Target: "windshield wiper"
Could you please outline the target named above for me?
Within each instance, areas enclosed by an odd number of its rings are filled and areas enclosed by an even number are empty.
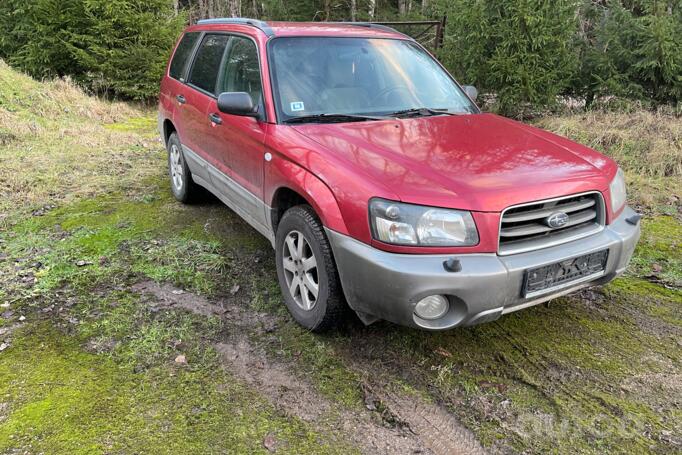
[[[317,114],[293,117],[286,120],[283,122],[290,124],[295,123],[320,122],[341,122],[358,121],[381,120],[385,120],[391,118],[386,116],[378,116],[368,115],[352,114],[330,113],[324,113],[320,114]]]
[[[460,115],[457,113],[450,112],[445,109],[444,110],[424,107],[414,108],[402,110],[390,113],[388,116],[393,117],[406,117],[419,115],[420,116],[450,115]]]

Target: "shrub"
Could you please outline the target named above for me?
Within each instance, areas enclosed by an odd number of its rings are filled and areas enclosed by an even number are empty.
[[[631,100],[648,107],[670,104],[679,106],[682,101],[682,3],[678,0],[558,0],[554,2],[539,0],[503,0],[492,2],[481,0],[440,0],[434,3],[436,13],[448,15],[447,41],[439,56],[461,81],[478,85],[483,94],[490,94],[494,102],[492,107],[508,115],[523,117],[534,111],[550,108],[556,103],[557,96],[571,96],[584,101],[588,108],[595,100],[613,106],[629,105]]]
[[[484,92],[494,92],[496,97],[496,108],[504,114],[525,116],[532,108],[554,106],[558,95],[568,87],[577,67],[577,56],[571,44],[577,30],[576,10],[578,6],[574,0],[559,0],[552,2],[537,0],[503,0],[492,2],[477,0],[443,0],[439,6],[441,12],[448,13],[448,33],[441,57],[461,80],[475,84]]]
[[[30,0],[4,0],[0,5],[0,55],[13,65],[36,77],[44,77],[69,75],[98,93],[107,93],[131,99],[143,100],[155,96],[158,91],[158,84],[171,49],[185,22],[185,16],[175,16],[169,0]]]
[[[679,103],[682,99],[682,4],[677,1],[664,1],[651,0],[647,1],[624,2],[612,1],[605,6],[587,1],[582,7],[583,33],[580,48],[582,68],[573,84],[574,93],[585,97],[588,105],[597,97],[611,95],[647,101],[657,104]]]

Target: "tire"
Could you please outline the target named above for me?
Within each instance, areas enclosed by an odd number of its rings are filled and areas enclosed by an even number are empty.
[[[306,205],[299,205],[288,210],[283,216],[278,226],[276,236],[276,261],[278,278],[286,306],[293,317],[300,325],[312,331],[321,332],[334,328],[344,319],[347,309],[331,248],[321,223],[312,208]],[[317,280],[317,296],[313,293]],[[315,263],[315,270],[311,268],[312,258]],[[304,242],[302,248],[298,248],[300,241]],[[294,284],[298,276],[298,282]]]
[[[199,189],[192,179],[191,173],[184,157],[182,146],[177,133],[173,132],[169,137],[167,143],[169,176],[170,180],[171,190],[175,198],[179,201],[184,203],[188,203],[192,201],[196,198]]]

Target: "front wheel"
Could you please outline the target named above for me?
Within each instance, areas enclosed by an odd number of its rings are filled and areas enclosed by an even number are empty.
[[[276,235],[276,256],[278,280],[288,309],[296,321],[303,326],[313,331],[323,331],[338,325],[347,310],[331,248],[320,222],[310,206],[302,205],[289,209],[284,215],[279,223]]]

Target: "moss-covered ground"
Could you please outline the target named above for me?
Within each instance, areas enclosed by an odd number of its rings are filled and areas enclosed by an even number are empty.
[[[650,193],[652,186],[676,188],[676,160],[666,155],[661,173],[652,173],[651,184],[639,180],[631,203],[646,210],[642,238],[629,272],[604,288],[592,289],[476,327],[431,334],[381,323],[366,327],[352,320],[335,332],[319,336],[304,331],[290,320],[281,302],[270,244],[210,195],[197,205],[184,206],[174,201],[167,188],[164,152],[154,130],[153,114],[132,106],[111,104],[89,98],[66,82],[36,83],[0,64],[0,193],[0,344],[0,453],[255,453],[276,447],[277,453],[351,453],[358,449],[345,435],[330,432],[328,426],[297,418],[225,368],[214,346],[227,336],[249,338],[307,380],[322,398],[354,412],[365,409],[365,385],[381,386],[445,406],[493,453],[670,453],[682,451],[682,229],[678,199]],[[152,280],[216,302],[227,299],[254,315],[265,314],[278,323],[268,330],[240,333],[228,316],[193,314],[182,309],[151,307],[133,285]],[[579,127],[571,116],[563,133],[577,135]],[[544,126],[561,131],[561,119],[549,119]],[[633,160],[628,162],[628,177],[635,175]],[[590,144],[590,128],[579,138]]]

